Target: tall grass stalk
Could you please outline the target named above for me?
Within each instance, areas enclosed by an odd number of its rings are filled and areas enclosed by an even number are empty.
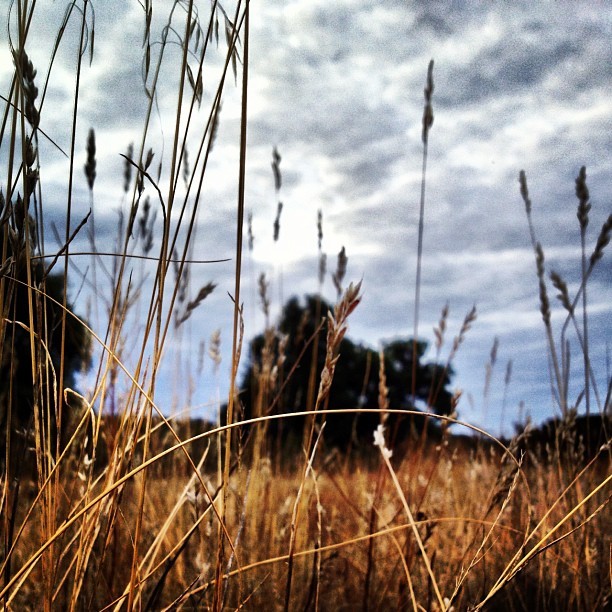
[[[242,267],[242,243],[244,220],[245,194],[246,152],[248,96],[249,22],[250,0],[246,0],[244,11],[243,46],[242,89],[241,116],[239,177],[236,234],[236,252],[234,302],[232,364],[227,414],[227,423],[231,424],[234,419],[234,405],[236,394],[236,380],[239,357],[239,324],[241,315],[240,294]],[[227,498],[229,482],[231,459],[231,433],[228,429],[225,441],[225,454],[222,487],[223,492],[221,522],[225,522],[227,518]],[[219,579],[224,563],[224,540],[221,536],[221,527],[218,534],[219,548],[217,562],[217,574]],[[221,585],[218,579],[215,591],[214,610],[221,610],[223,603]],[[238,2],[237,16],[240,5]]]
[[[422,139],[423,147],[419,215],[417,247],[417,258],[415,286],[412,364],[412,403],[415,404],[416,394],[417,350],[419,319],[423,242],[427,162],[428,154],[429,132],[433,124],[434,116],[432,102],[432,97],[434,89],[433,74],[434,60],[429,61],[426,84],[424,91],[425,103],[422,121]]]

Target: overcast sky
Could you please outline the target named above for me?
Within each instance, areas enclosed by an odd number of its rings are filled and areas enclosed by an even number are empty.
[[[253,0],[251,19],[246,207],[253,214],[254,250],[245,254],[243,284],[247,337],[262,330],[256,287],[258,274],[267,273],[275,317],[284,298],[317,291],[317,210],[323,213],[323,246],[331,272],[343,245],[349,258],[346,282],[363,279],[363,301],[350,320],[350,338],[375,348],[384,340],[412,334],[422,147],[423,90],[429,59],[434,59],[434,123],[430,133],[419,332],[429,341],[446,302],[450,311],[444,359],[465,315],[475,303],[479,314],[456,359],[453,387],[463,389],[460,417],[499,432],[507,362],[513,360],[512,376],[505,399],[506,432],[519,415],[519,402],[536,422],[556,413],[550,395],[544,327],[541,322],[534,258],[517,177],[521,168],[527,172],[536,232],[547,256],[547,269],[557,269],[575,292],[580,271],[580,236],[576,216],[575,177],[585,164],[592,205],[587,247],[590,254],[603,222],[612,211],[612,8],[605,2],[423,2],[351,0]],[[138,1],[95,2],[95,52],[92,64],[83,63],[77,137],[79,151],[73,224],[90,208],[87,184],[81,171],[88,129],[96,129],[98,170],[95,192],[96,231],[106,248],[113,249],[122,194],[123,162],[119,155],[142,136],[146,106],[141,75],[143,12]],[[193,316],[182,340],[170,340],[159,401],[169,408],[176,385],[174,348],[192,357],[215,329],[220,328],[224,360],[216,377],[207,359],[192,400],[199,407],[226,393],[229,370],[235,242],[235,220],[238,167],[239,90],[231,76],[225,88],[219,131],[204,183],[193,258],[232,260],[191,268],[191,293],[210,280],[219,286]],[[40,125],[64,150],[69,150],[78,20],[73,20],[57,56]],[[612,267],[607,252],[589,283],[591,357],[600,395],[604,398],[609,367]],[[170,163],[178,81],[178,47],[171,48],[162,76],[158,110],[152,118],[149,144],[167,169]],[[38,2],[27,49],[43,79],[65,8],[61,2]],[[47,143],[41,142],[41,174],[48,220],[64,227],[67,162]],[[204,70],[204,99],[188,152],[193,158],[225,49],[223,35]],[[279,241],[272,240],[277,200],[271,166],[273,146],[280,152],[282,214]],[[7,95],[11,62],[4,28],[0,60],[0,90]],[[159,40],[171,3],[154,1],[152,42]],[[495,337],[499,345],[488,401],[483,398],[485,368]],[[332,302],[336,292],[328,274],[323,295]],[[210,2],[198,3],[202,23],[209,18]],[[574,365],[579,365],[577,339],[570,335]],[[183,31],[184,11],[178,8],[173,25]],[[570,402],[574,402],[581,388],[577,377],[571,387]],[[82,290],[76,310],[86,310],[86,289]],[[563,317],[560,310],[554,318],[557,340]],[[152,66],[160,47],[152,46]],[[231,16],[235,6],[223,5]]]

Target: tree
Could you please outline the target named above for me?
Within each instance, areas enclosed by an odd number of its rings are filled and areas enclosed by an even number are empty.
[[[241,400],[245,419],[269,413],[280,414],[303,411],[311,408],[307,404],[313,349],[317,345],[315,364],[317,382],[324,364],[326,329],[322,327],[318,344],[313,338],[319,323],[316,312],[324,314],[331,308],[326,302],[313,295],[308,295],[303,306],[295,296],[285,304],[277,332],[271,328],[254,338],[250,343],[249,364],[242,380]],[[340,349],[340,355],[327,404],[328,409],[378,408],[379,403],[379,357],[378,352],[344,337]],[[395,409],[416,409],[412,399],[412,375],[413,339],[398,339],[385,344],[383,348],[389,407]],[[435,363],[421,363],[428,343],[417,342],[416,397],[419,403],[440,414],[450,414],[452,395],[447,388],[452,372]],[[381,416],[374,413],[340,413],[327,416],[325,439],[328,444],[346,449],[351,443],[369,442]],[[304,416],[270,421],[269,430],[271,438],[279,440],[280,434],[286,443],[300,448],[305,420]],[[403,418],[390,414],[387,424],[399,440],[404,438],[412,427],[419,432],[422,428],[425,418]]]
[[[86,329],[71,316],[67,316],[63,356],[61,351],[62,333],[62,307],[65,283],[63,274],[45,275],[45,269],[41,259],[26,258],[26,248],[34,255],[34,250],[30,245],[35,244],[34,221],[30,216],[31,237],[25,241],[24,225],[10,222],[10,205],[3,211],[3,202],[0,198],[0,307],[0,451],[0,463],[4,463],[7,435],[11,433],[11,455],[18,462],[22,454],[19,449],[32,444],[26,440],[33,427],[33,409],[37,405],[42,419],[51,419],[52,423],[46,423],[49,431],[55,433],[57,413],[64,405],[57,406],[55,378],[59,376],[61,362],[63,359],[63,387],[73,387],[76,373],[90,364],[90,338]],[[34,360],[39,375],[33,376],[30,325],[30,308],[32,312],[35,351]],[[30,268],[30,280],[35,290],[28,294],[28,264]],[[68,310],[72,310],[72,305],[67,303]],[[21,201],[18,197],[16,211]],[[15,436],[18,431],[24,435]]]

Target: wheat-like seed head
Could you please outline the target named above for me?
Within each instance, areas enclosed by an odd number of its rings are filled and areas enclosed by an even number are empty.
[[[432,59],[429,64],[428,69],[426,85],[424,90],[425,104],[422,122],[422,140],[425,145],[427,144],[429,131],[433,124],[434,118],[432,103],[432,97],[434,89],[433,74],[434,60]]]
[[[35,101],[38,96],[38,89],[34,82],[37,72],[34,68],[32,62],[29,58],[25,49],[22,48],[13,52],[13,58],[20,81],[25,100],[25,105],[24,114],[34,131],[37,129],[40,121],[40,115],[35,106]]]
[[[554,287],[560,292],[557,297],[562,304],[564,308],[569,312],[567,313],[573,314],[574,310],[570,300],[569,295],[567,284],[565,282],[557,272],[551,270],[550,277]]]
[[[387,384],[383,348],[379,349],[379,395],[378,399],[379,409],[381,410],[380,421],[383,426],[388,418],[388,414],[389,402],[388,398],[389,390]]]
[[[338,350],[348,328],[347,323],[348,317],[358,305],[361,300],[359,293],[361,288],[361,281],[356,285],[350,284],[342,298],[335,307],[333,314],[329,311],[328,316],[327,348],[325,364],[321,376],[319,390],[316,403],[317,407],[326,398],[329,393],[338,357]]]
[[[463,321],[459,334],[454,338],[452,352],[451,350],[451,355],[454,355],[465,338],[465,336],[471,327],[477,316],[476,306],[473,306],[471,310],[467,313]]]
[[[591,268],[600,259],[602,258],[604,249],[609,244],[612,231],[612,213],[604,223],[601,230],[596,243],[596,246],[590,258],[590,262]]]
[[[589,191],[586,184],[586,170],[585,166],[582,166],[576,179],[576,195],[579,201],[577,213],[577,217],[579,221],[581,229],[584,230],[588,226],[589,218],[589,212],[591,208],[591,204],[589,202]]]
[[[441,349],[444,341],[444,336],[446,329],[447,322],[449,313],[449,303],[447,302],[443,308],[441,314],[440,321],[439,319],[438,327],[434,327],[434,334],[436,338],[435,346],[438,351]]]
[[[216,287],[216,283],[210,282],[200,288],[196,298],[187,303],[183,314],[179,314],[176,310],[176,325],[177,327],[189,319],[192,314],[209,295],[213,292]],[[184,275],[183,278],[188,279],[188,275]],[[188,268],[184,269],[188,271]]]
[[[540,309],[544,322],[548,326],[550,323],[551,311],[544,278],[544,253],[539,241],[536,245],[536,262],[537,274],[539,281]]]

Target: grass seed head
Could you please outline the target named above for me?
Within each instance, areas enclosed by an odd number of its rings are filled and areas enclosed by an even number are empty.
[[[27,120],[35,131],[38,127],[40,118],[39,112],[35,106],[35,101],[38,96],[38,89],[34,82],[37,72],[34,67],[24,48],[13,52],[13,57],[21,85],[25,100],[25,106],[24,113]]]
[[[278,192],[282,185],[282,176],[280,168],[281,157],[276,146],[273,148],[272,159],[272,168],[274,177],[275,191]]]
[[[266,326],[268,326],[268,322],[270,311],[270,301],[268,295],[269,284],[266,279],[265,273],[262,272],[259,277],[258,282],[258,286],[260,301],[261,299],[262,309],[266,319]]]
[[[550,274],[550,278],[552,282],[554,287],[560,292],[557,297],[562,304],[564,308],[569,312],[567,313],[573,314],[574,310],[570,300],[569,295],[567,284],[565,282],[557,272],[551,270]]]
[[[449,303],[447,302],[443,308],[441,314],[440,321],[439,319],[438,327],[434,327],[434,334],[436,338],[436,349],[440,350],[443,344],[449,312]]]
[[[348,256],[347,258],[345,247],[343,246],[338,254],[336,271],[332,277],[333,282],[339,297],[342,293],[342,282],[346,274],[348,261]]]
[[[547,326],[550,324],[551,313],[549,300],[547,294],[546,286],[544,278],[544,253],[539,241],[536,245],[536,262],[537,274],[539,281],[540,311],[544,321]]]
[[[87,148],[87,160],[84,169],[90,191],[93,190],[94,184],[96,177],[96,154],[95,131],[91,127],[88,134],[86,150]]]
[[[321,252],[319,256],[318,281],[319,280],[319,285],[323,285],[327,269],[327,255]]]
[[[126,153],[126,158],[128,158],[124,160],[124,183],[123,187],[126,194],[128,191],[130,186],[132,175],[132,165],[129,161],[133,159],[134,147],[133,143],[129,143]]]
[[[281,214],[283,207],[283,203],[279,201],[277,207],[277,211],[275,220],[273,226],[273,238],[275,242],[278,241],[280,229],[280,220]]]
[[[520,193],[524,202],[527,215],[529,216],[531,213],[532,204],[529,195],[526,177],[525,171],[521,170],[519,174]]]
[[[604,249],[608,245],[612,231],[612,213],[604,223],[597,240],[596,246],[590,258],[590,265],[593,266],[598,260],[602,258]]]
[[[429,131],[433,124],[434,118],[432,103],[432,97],[434,89],[433,74],[434,60],[432,59],[429,64],[428,69],[426,85],[424,90],[425,104],[422,122],[422,140],[424,144],[427,144]]]
[[[249,211],[247,218],[247,226],[248,246],[248,250],[252,253],[254,245],[253,222],[253,216],[252,211]]]
[[[589,191],[586,182],[586,170],[585,166],[582,166],[576,179],[576,195],[579,201],[577,213],[577,217],[579,221],[581,229],[584,230],[588,226],[589,218],[589,212],[591,208],[591,204],[589,202]]]

